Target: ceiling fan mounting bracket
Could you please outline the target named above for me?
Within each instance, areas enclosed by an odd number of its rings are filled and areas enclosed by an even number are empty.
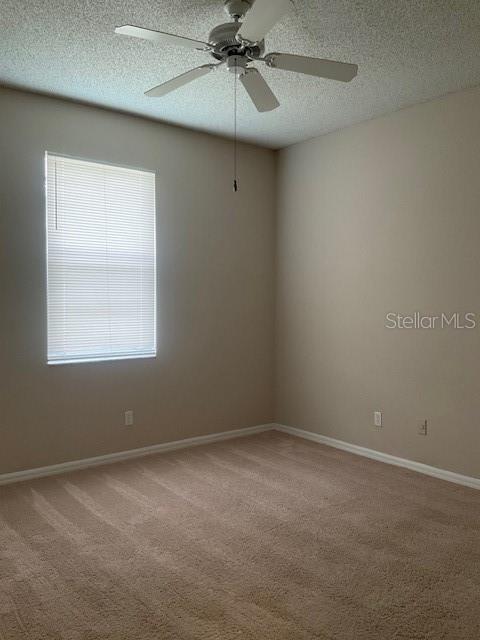
[[[236,37],[237,42],[241,44],[246,47],[255,47],[258,43],[253,42],[248,40],[244,38],[239,34],[237,34]]]
[[[225,0],[224,4],[224,8],[227,14],[234,20],[240,20],[247,12],[251,8],[252,4],[252,0]]]
[[[267,56],[265,56],[264,61],[267,67],[275,68],[276,67],[275,60],[275,56],[271,54],[267,54]]]

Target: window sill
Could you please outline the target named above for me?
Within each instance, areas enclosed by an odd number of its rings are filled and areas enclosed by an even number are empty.
[[[83,358],[67,358],[63,360],[55,360],[47,361],[47,366],[53,366],[69,364],[94,363],[99,362],[106,362],[127,360],[156,358],[157,354],[155,353],[151,353],[147,354],[134,354],[130,355],[108,356],[103,356]]]

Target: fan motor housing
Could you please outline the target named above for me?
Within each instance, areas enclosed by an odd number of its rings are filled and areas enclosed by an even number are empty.
[[[223,61],[232,55],[244,55],[251,59],[260,58],[263,54],[265,49],[263,41],[255,44],[246,46],[237,40],[236,36],[241,26],[241,22],[230,22],[219,25],[213,29],[210,33],[208,41],[214,48],[211,52],[212,56],[219,61]]]

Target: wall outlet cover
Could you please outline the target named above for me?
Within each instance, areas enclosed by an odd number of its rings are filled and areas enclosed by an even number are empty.
[[[418,434],[421,435],[426,436],[428,433],[428,425],[427,420],[424,420],[423,422],[419,424],[418,429]]]

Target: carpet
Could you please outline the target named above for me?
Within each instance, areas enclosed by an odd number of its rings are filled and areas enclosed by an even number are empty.
[[[0,488],[0,640],[8,640],[408,640],[475,640],[480,637],[480,493],[475,491],[274,431]]]

